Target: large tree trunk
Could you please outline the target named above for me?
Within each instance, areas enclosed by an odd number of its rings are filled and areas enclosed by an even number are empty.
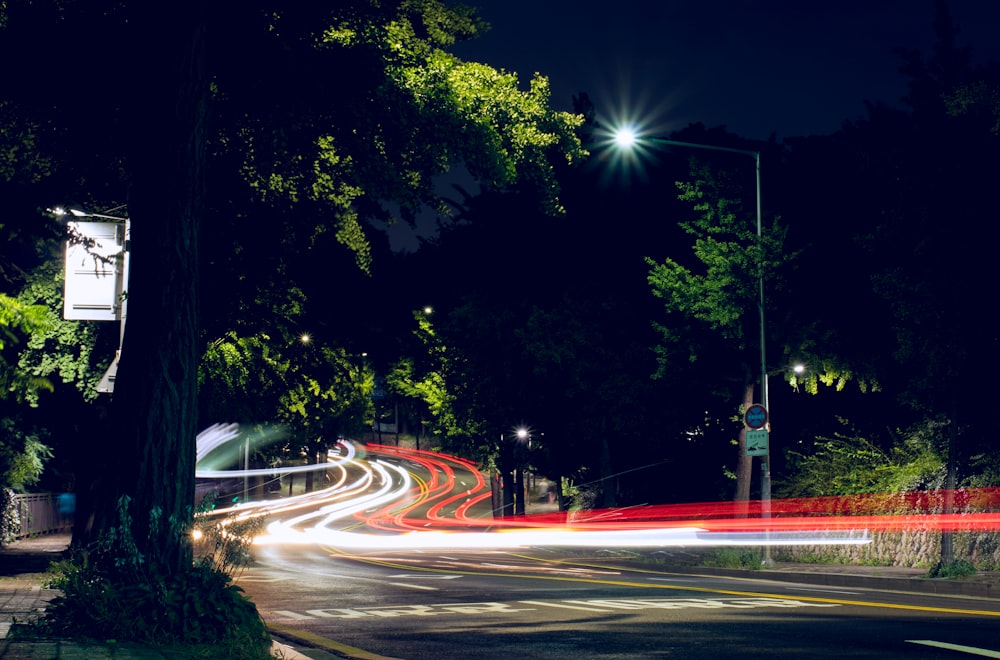
[[[204,72],[205,23],[200,2],[185,0],[179,3],[129,3],[122,57],[131,59],[125,90],[127,111],[123,120],[129,149],[127,165],[130,178],[129,211],[132,222],[127,324],[113,400],[111,445],[100,450],[116,453],[121,462],[110,488],[105,489],[104,515],[98,522],[99,528],[118,524],[112,510],[121,494],[132,498],[133,531],[138,549],[150,560],[174,572],[190,566],[191,551],[187,533],[192,516],[197,415],[198,319],[198,238],[204,203],[207,82]]]

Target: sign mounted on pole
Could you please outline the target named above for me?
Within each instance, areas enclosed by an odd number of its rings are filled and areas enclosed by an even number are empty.
[[[755,430],[746,430],[746,456],[764,456],[768,454],[769,446],[769,434],[768,430],[759,429]]]
[[[766,408],[762,405],[758,404],[754,404],[747,408],[744,418],[746,426],[752,429],[761,429],[765,427],[768,421],[768,414]]]

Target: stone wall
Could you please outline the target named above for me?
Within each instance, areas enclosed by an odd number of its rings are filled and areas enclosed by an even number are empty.
[[[824,545],[779,547],[773,551],[772,556],[779,561],[852,564],[878,566],[895,566],[921,568],[930,568],[940,560],[941,532],[933,530],[915,529],[901,532],[876,532],[871,535],[872,543],[861,545],[828,546]],[[1000,532],[956,532],[954,537],[955,557],[968,561],[979,570],[1000,570]]]

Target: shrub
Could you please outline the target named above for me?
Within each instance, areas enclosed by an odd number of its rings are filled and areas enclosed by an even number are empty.
[[[969,562],[963,559],[955,559],[947,562],[940,562],[931,568],[928,573],[928,577],[935,578],[958,578],[977,573],[976,568]]]
[[[20,518],[14,492],[8,488],[0,488],[0,546],[6,545],[12,542],[20,528]]]
[[[761,568],[763,560],[762,554],[760,548],[722,548],[713,552],[711,557],[707,562],[708,565],[722,568],[744,568],[757,569]]]
[[[254,605],[226,572],[211,559],[198,561],[178,574],[143,556],[135,545],[126,497],[119,504],[119,526],[109,530],[89,549],[76,552],[71,559],[54,565],[54,578],[50,585],[63,593],[52,601],[36,627],[41,634],[67,638],[139,643],[157,646],[186,645],[209,645],[230,658],[267,658],[271,639]]]

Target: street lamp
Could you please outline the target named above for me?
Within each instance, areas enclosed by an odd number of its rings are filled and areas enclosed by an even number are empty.
[[[762,249],[762,215],[760,151],[680,141],[661,137],[639,137],[631,128],[621,128],[615,132],[614,141],[620,148],[632,148],[641,141],[686,148],[722,151],[750,156],[754,159],[756,187],[756,229],[758,244]],[[766,364],[764,292],[764,282],[763,269],[760,268],[758,283],[758,304],[760,359],[760,377],[761,401],[765,411],[769,411],[768,386]],[[762,517],[770,518],[771,480],[769,439],[764,435],[764,448],[761,454],[761,485]],[[770,564],[770,547],[764,546],[764,562]],[[769,422],[767,428],[761,429],[766,435],[769,430]]]
[[[526,444],[530,446],[531,430],[526,426],[522,425],[512,430],[513,439],[505,433],[501,433],[499,447],[500,457],[499,476],[496,485],[500,492],[494,491],[498,498],[494,500],[494,517],[499,510],[500,517],[506,517],[512,514],[524,514],[525,510],[523,481],[518,476],[520,472],[520,462],[517,447]]]

